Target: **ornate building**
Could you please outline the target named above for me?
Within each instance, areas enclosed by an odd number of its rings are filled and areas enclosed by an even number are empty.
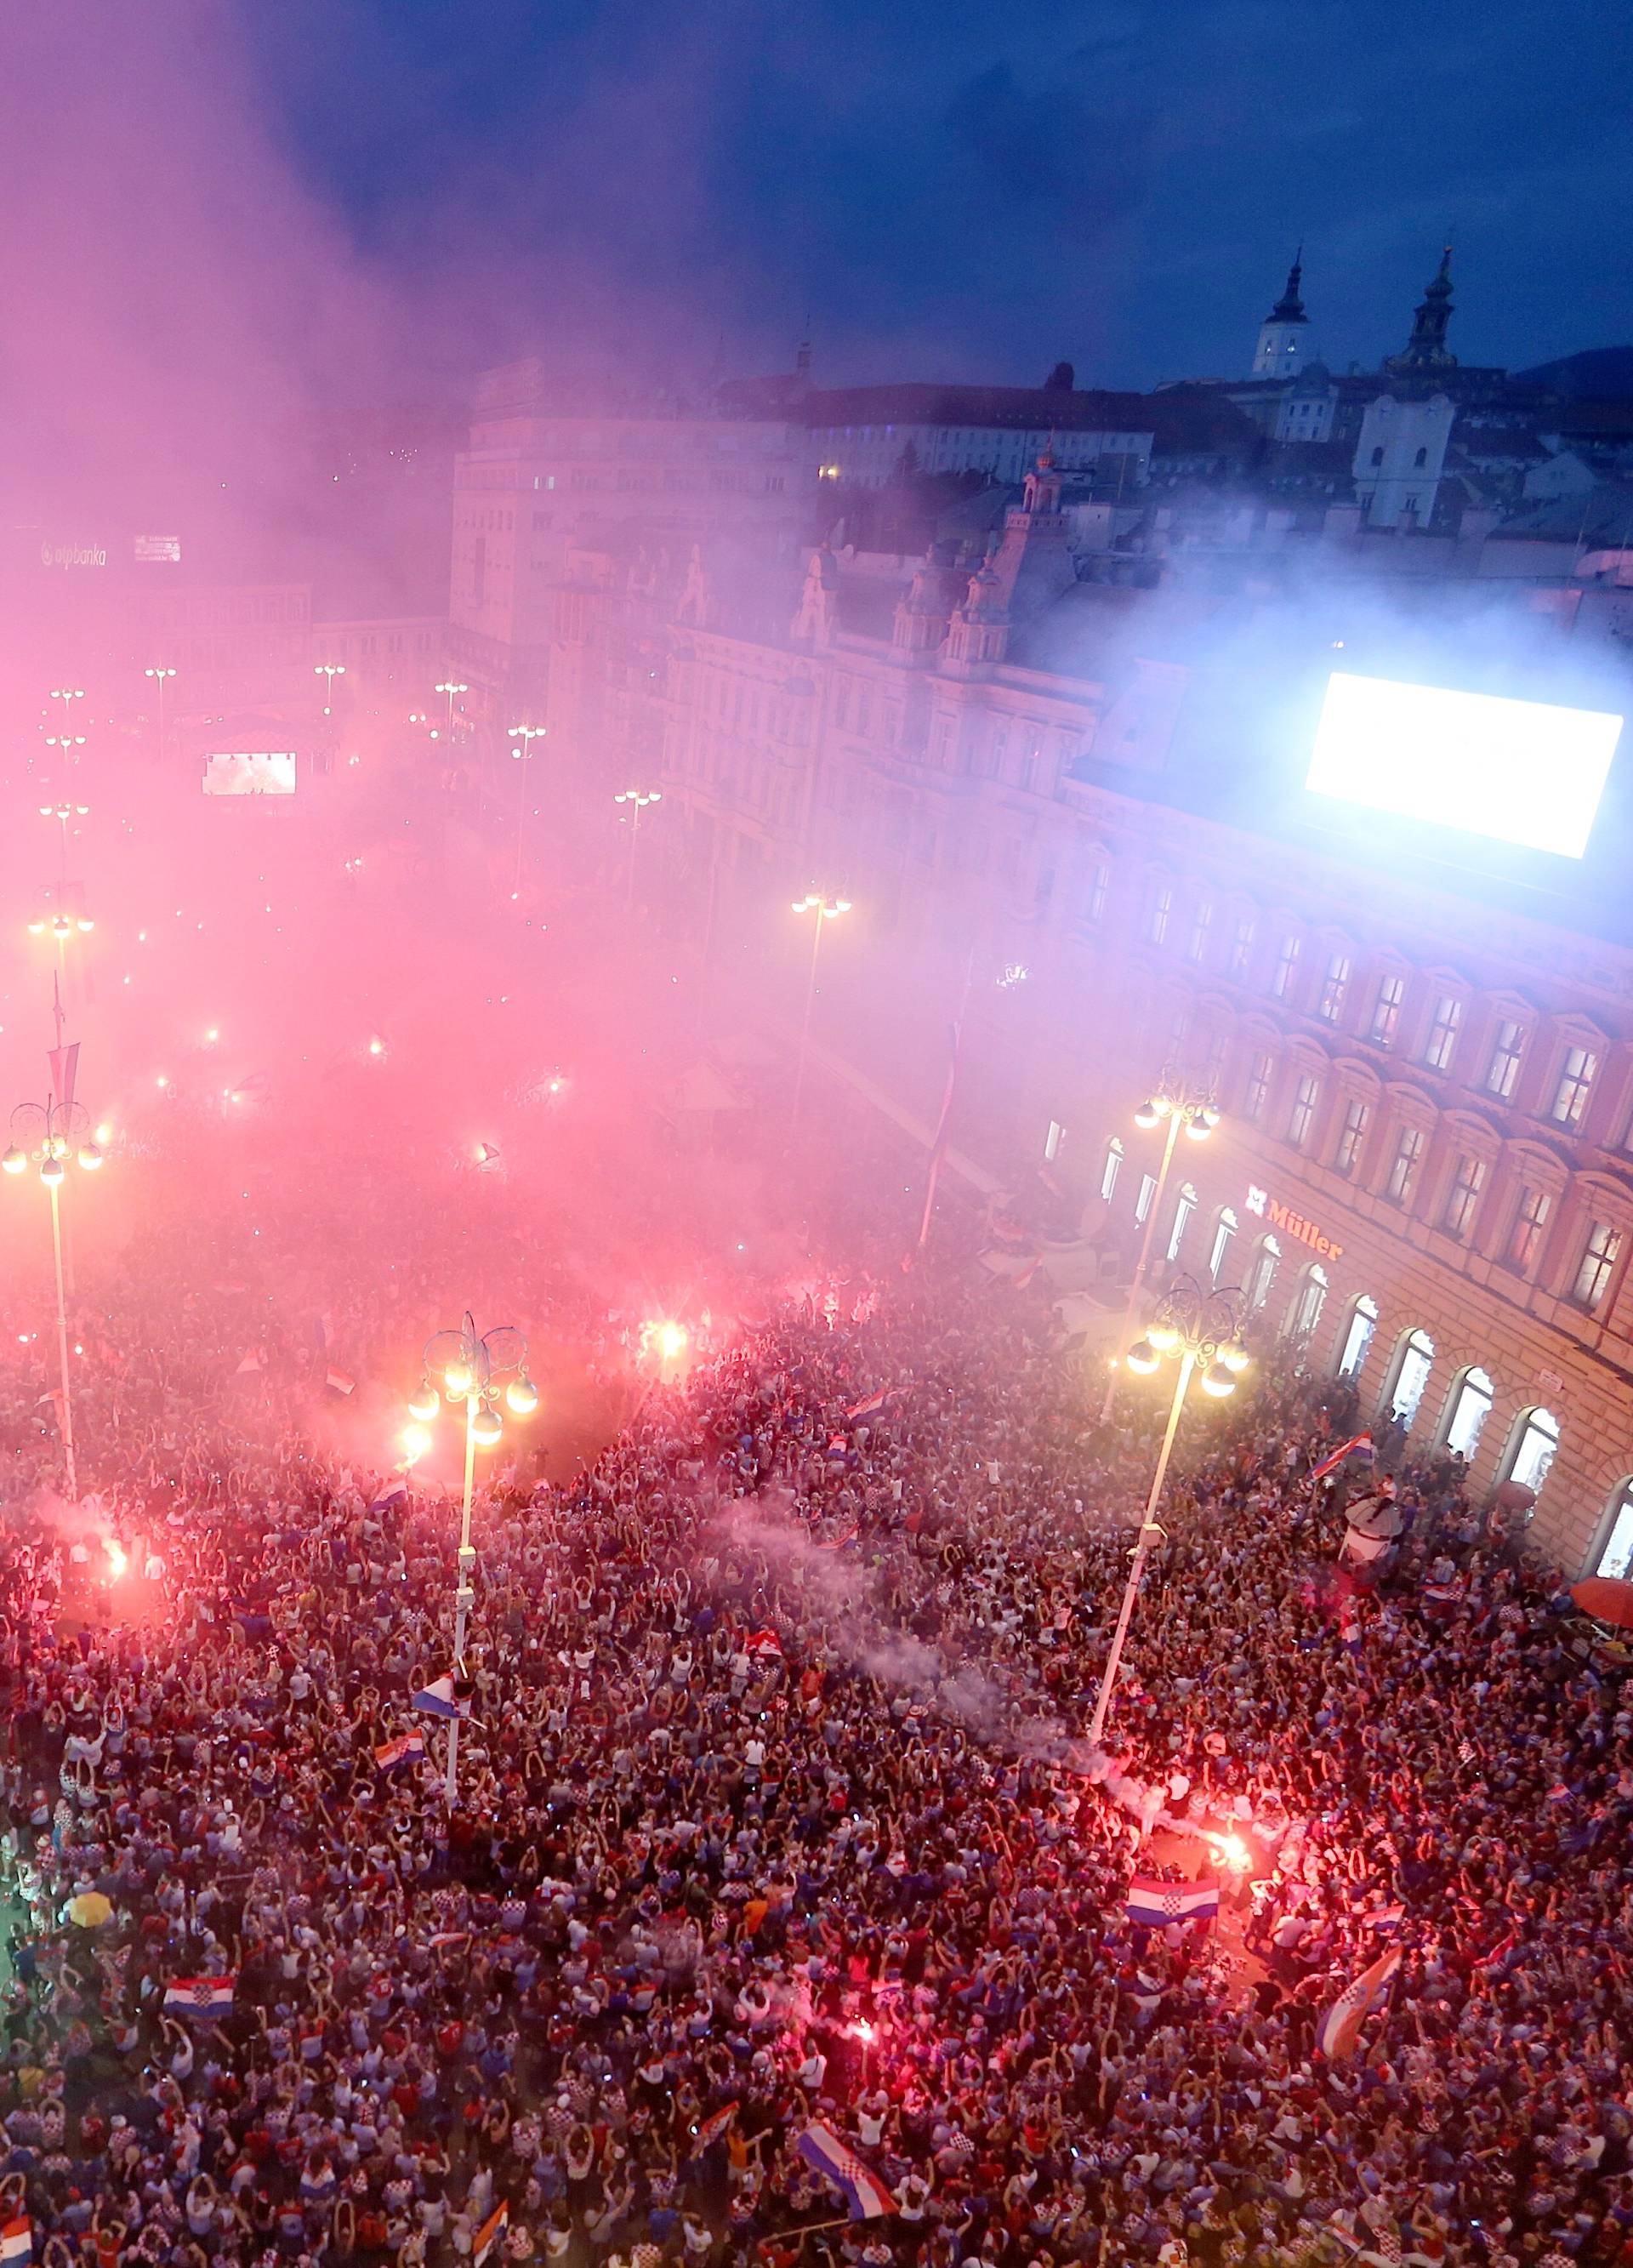
[[[637,761],[657,771],[676,837],[674,920],[760,972],[778,947],[789,885],[830,878],[857,908],[828,978],[842,1057],[898,1122],[923,1130],[933,1115],[947,1017],[970,991],[958,1140],[1011,1187],[1043,1165],[1074,1221],[1113,1248],[1132,1245],[1151,1201],[1157,1153],[1130,1113],[1166,1064],[1213,1089],[1225,1117],[1216,1139],[1181,1161],[1155,1231],[1159,1260],[1247,1289],[1260,1331],[1294,1336],[1307,1363],[1353,1376],[1368,1411],[1399,1414],[1416,1446],[1464,1454],[1479,1491],[1512,1478],[1536,1491],[1539,1528],[1573,1567],[1633,1546],[1633,962],[1616,862],[1585,860],[1572,895],[1293,822],[1265,725],[1332,667],[1333,622],[1318,608],[1261,623],[1255,644],[1218,600],[1183,586],[1153,593],[1078,581],[1065,544],[1055,468],[1042,462],[984,559],[870,560],[816,549],[781,621],[748,629],[731,582],[697,556],[684,577],[641,600],[651,666],[636,694],[604,686],[595,734],[552,745],[603,784]],[[629,594],[608,590],[599,602],[606,624],[623,619]],[[584,654],[612,650],[586,626]]]

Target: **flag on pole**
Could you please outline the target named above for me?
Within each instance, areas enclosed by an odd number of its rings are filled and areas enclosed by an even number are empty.
[[[700,2154],[730,2127],[736,2117],[739,2106],[738,2101],[734,2099],[701,2121],[695,2130],[693,2155]]]
[[[796,2139],[795,2148],[809,2165],[840,2190],[848,2201],[851,2220],[880,2218],[898,2211],[897,2200],[886,2184],[839,2136],[825,2124],[813,2122]]]
[[[1343,1442],[1312,1469],[1310,1476],[1312,1484],[1320,1482],[1352,1454],[1364,1462],[1372,1462],[1374,1456],[1374,1447],[1370,1432],[1365,1432]]]
[[[432,1681],[426,1688],[416,1691],[412,1697],[412,1705],[415,1708],[444,1719],[468,1717],[470,1710],[469,1697],[456,1693],[454,1678],[451,1673]]]
[[[374,1761],[382,1771],[394,1771],[422,1758],[424,1753],[423,1736],[416,1730],[375,1748]]]
[[[508,2201],[502,2200],[474,2235],[472,2252],[473,2268],[481,2268],[508,2226]]]
[[[852,1421],[872,1416],[883,1408],[891,1396],[892,1389],[883,1389],[846,1408],[844,1417]]]
[[[408,1491],[406,1484],[400,1483],[370,1503],[367,1508],[371,1513],[391,1509],[407,1501]]]
[[[1376,1933],[1393,1933],[1398,1929],[1405,1913],[1404,1904],[1398,1903],[1365,1911],[1361,1917],[1363,1926]]]
[[[1216,1918],[1219,1908],[1219,1889],[1217,1881],[1199,1881],[1193,1884],[1175,1884],[1137,1876],[1131,1881],[1125,1899],[1126,1918],[1140,1926],[1160,1928],[1172,1922]]]
[[[48,1050],[54,1101],[59,1108],[70,1112],[74,1103],[79,1042],[74,1042],[66,1046]]]
[[[231,1975],[174,1979],[166,1986],[165,2006],[185,2014],[219,2014],[233,2006],[235,1978]]]
[[[349,1396],[354,1390],[356,1382],[354,1379],[343,1372],[331,1366],[326,1370],[326,1383],[329,1388],[343,1395]]]
[[[1400,1947],[1392,1947],[1345,1987],[1324,2016],[1316,2036],[1315,2047],[1331,2061],[1337,2061],[1354,2051],[1365,2019],[1380,2005],[1403,1957]]]
[[[29,2216],[24,2215],[7,2220],[0,2229],[0,2263],[11,2263],[30,2259],[33,2250],[32,2220]]]

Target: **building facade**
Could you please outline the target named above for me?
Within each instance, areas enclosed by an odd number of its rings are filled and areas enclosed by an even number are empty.
[[[1401,1418],[1415,1449],[1462,1454],[1478,1495],[1512,1480],[1534,1491],[1538,1532],[1573,1570],[1629,1547],[1633,1497],[1633,949],[1435,880],[1406,879],[1335,839],[1292,842],[1194,793],[1200,671],[1175,652],[1175,614],[1142,628],[1148,594],[1078,584],[1065,560],[1056,475],[1042,466],[989,556],[971,568],[908,562],[886,606],[853,563],[814,551],[781,631],[744,634],[719,595],[651,593],[643,603],[651,668],[639,704],[640,759],[661,782],[693,932],[766,939],[790,885],[822,876],[853,899],[853,999],[831,978],[842,1052],[920,1123],[933,1116],[947,1014],[969,993],[958,1140],[1011,1184],[1044,1165],[1084,1233],[1127,1255],[1151,1206],[1159,1139],[1134,1128],[1133,1108],[1166,1069],[1213,1093],[1225,1116],[1215,1139],[1178,1160],[1153,1233],[1161,1268],[1243,1287],[1259,1334],[1294,1339],[1310,1366],[1352,1376],[1368,1411]],[[607,688],[598,761],[617,769],[614,688]]]

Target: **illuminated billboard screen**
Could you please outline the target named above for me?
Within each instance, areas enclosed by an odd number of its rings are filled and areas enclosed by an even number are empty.
[[[292,753],[232,753],[211,755],[204,759],[203,792],[209,796],[291,796],[296,792],[296,758]]]
[[[1585,853],[1624,719],[1616,715],[1335,673],[1329,679],[1306,783],[1311,792],[1371,809],[1574,858]]]

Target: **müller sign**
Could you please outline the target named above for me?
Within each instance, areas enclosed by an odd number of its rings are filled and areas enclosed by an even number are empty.
[[[1342,1258],[1344,1248],[1324,1234],[1316,1224],[1270,1197],[1269,1193],[1256,1187],[1249,1187],[1247,1202],[1248,1210],[1267,1219],[1277,1229],[1310,1246],[1323,1257]]]

